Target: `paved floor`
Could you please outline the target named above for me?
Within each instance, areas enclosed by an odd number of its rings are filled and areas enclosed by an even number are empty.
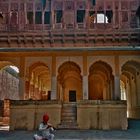
[[[140,130],[139,128],[137,129],[129,129],[124,131],[116,130],[105,131],[97,130],[56,130],[55,135],[55,140],[140,140]],[[35,132],[36,131],[8,131],[4,128],[3,127],[0,131],[0,140],[33,140],[33,138],[32,137]]]

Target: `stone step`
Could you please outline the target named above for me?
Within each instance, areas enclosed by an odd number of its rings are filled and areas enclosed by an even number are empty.
[[[76,114],[76,111],[64,110],[62,110],[62,115],[72,115]]]
[[[63,107],[63,110],[74,111],[76,111],[76,108],[67,107]]]
[[[66,106],[72,106],[70,107],[74,106],[74,107],[78,104],[70,102],[68,103],[63,103],[63,107]]]
[[[77,121],[75,120],[62,120],[61,123],[67,124],[71,123],[75,123]]]
[[[77,120],[63,120],[60,122],[68,123],[72,123],[76,121]]]
[[[61,120],[76,120],[77,117],[75,116],[61,116]]]
[[[61,118],[63,122],[65,120],[70,120],[75,121],[76,119],[76,117],[71,116],[73,117],[66,116]]]
[[[75,117],[76,111],[75,112],[71,111],[62,111],[62,116],[73,116],[74,115]]]
[[[62,123],[58,125],[58,129],[78,129],[78,125],[74,122],[62,122]]]
[[[78,127],[76,122],[77,116],[77,111],[76,104],[74,103],[66,103],[68,104],[63,104],[62,109],[61,120],[61,124],[57,126],[59,127],[57,128],[64,129],[77,129]]]

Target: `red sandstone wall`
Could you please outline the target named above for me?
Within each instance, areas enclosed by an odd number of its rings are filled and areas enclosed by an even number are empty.
[[[3,70],[1,70],[0,73],[0,100],[8,99],[17,100],[19,99],[19,79],[15,77],[14,77],[10,74]]]

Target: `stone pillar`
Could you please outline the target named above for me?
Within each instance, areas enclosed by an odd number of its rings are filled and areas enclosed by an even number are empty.
[[[87,0],[85,12],[85,17],[84,24],[84,28],[89,28],[89,1]]]
[[[120,80],[119,67],[119,56],[115,56],[115,64],[114,62],[115,66],[115,70],[114,83],[114,90],[115,98],[116,100],[120,100]]]
[[[87,99],[88,101],[88,76],[83,76],[83,99]]]
[[[20,66],[19,69],[20,69],[19,73],[20,71],[19,76],[19,94],[20,100],[23,100],[24,99],[25,91],[25,83],[26,85],[25,79],[26,81],[25,76],[25,58],[24,57],[20,57]]]
[[[132,96],[130,92],[130,80],[129,82],[127,78],[126,86],[126,90],[127,100],[127,105],[128,109],[132,107],[132,105],[131,96]]]
[[[113,25],[113,28],[115,28],[115,23],[116,25],[115,20],[116,14],[115,5],[115,1],[112,1],[113,7],[113,23],[112,21]]]
[[[88,99],[88,81],[87,68],[87,56],[83,56],[83,99]]]
[[[137,100],[137,106],[140,106],[140,77],[139,72],[137,72],[136,81],[136,88],[137,98],[136,96]]]
[[[51,100],[53,100],[57,99],[56,93],[57,91],[56,92],[57,81],[56,76],[52,76],[51,85]]]
[[[77,17],[77,13],[76,2],[78,1],[74,1],[74,18],[75,16],[74,21],[74,28],[78,28]]]
[[[10,26],[10,20],[11,8],[11,1],[9,1],[8,6],[8,22],[9,26],[8,24],[8,30]]]
[[[51,23],[51,28],[55,29],[53,28],[55,28],[55,24],[54,15],[55,15],[53,6],[53,2],[51,0],[50,2],[50,7],[51,15],[51,19],[50,23],[51,21],[50,25]]]
[[[45,26],[44,22],[44,18],[45,12],[43,9],[42,14],[42,29],[44,32],[44,26]]]
[[[35,23],[35,11],[36,13],[35,8],[35,0],[33,3],[33,22],[34,30],[36,28]]]
[[[16,30],[20,30],[21,26],[20,21],[22,11],[21,13],[20,8],[20,2],[18,2],[18,14],[17,23],[17,27],[18,29]],[[24,18],[23,16],[22,18]]]
[[[24,95],[25,99],[29,99],[30,97],[29,92],[29,88],[30,84],[28,80],[26,78],[25,89],[25,97]]]
[[[116,75],[114,77],[114,85],[115,89],[114,87],[115,98],[116,100],[120,100],[120,77]]]
[[[24,12],[25,18],[24,16],[25,20],[25,24],[24,22],[25,26],[27,23],[27,4],[24,0]]]
[[[57,92],[56,94],[57,90],[56,92],[57,88],[57,84],[56,71],[56,57],[54,56],[52,56],[52,75],[51,79],[52,77],[51,82],[51,100],[56,100],[57,98],[57,94],[56,96]]]
[[[136,88],[135,77],[132,76],[130,82],[130,87],[131,87],[130,91],[132,96],[131,95],[132,106],[135,107],[136,107],[137,101],[136,92]]]
[[[121,1],[119,1],[119,5],[118,9],[119,15],[118,14],[119,19],[118,17],[119,23],[119,28],[121,28],[122,24],[122,18],[121,5]]]
[[[131,17],[131,13],[130,6],[127,12],[128,12],[128,24],[129,22],[128,26],[130,29]]]

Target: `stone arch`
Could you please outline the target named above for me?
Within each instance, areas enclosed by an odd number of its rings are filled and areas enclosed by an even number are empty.
[[[81,100],[82,98],[82,79],[80,67],[75,63],[71,61],[67,61],[69,62],[65,62],[59,67],[58,72],[58,78],[57,76],[58,84],[58,93],[60,100],[65,101],[63,102],[67,102],[71,101],[70,98],[70,94],[73,94],[73,97],[74,95],[76,100]]]
[[[33,64],[29,66],[28,70],[29,72],[28,81],[26,81],[26,99],[30,99],[30,98],[35,100],[39,99],[50,100],[51,83],[51,76],[50,71],[48,67],[45,63],[41,62],[37,62],[33,63]]]
[[[3,60],[5,61],[0,61],[0,70],[5,67],[8,66],[14,66],[18,68],[19,68],[17,64],[16,66],[16,62],[7,61]]]
[[[124,85],[124,90],[122,86],[121,89],[123,89],[125,92],[127,101],[128,113],[128,117],[135,118],[140,117],[138,114],[140,113],[140,110],[136,110],[135,107],[140,105],[140,85],[139,87],[140,83],[140,62],[132,60],[128,61],[121,67],[121,82],[122,80],[125,86]],[[123,94],[121,91],[121,95]]]
[[[113,80],[112,69],[108,64],[102,61],[97,61],[91,65],[89,69],[89,98],[91,100],[104,100],[111,99],[112,97]]]

